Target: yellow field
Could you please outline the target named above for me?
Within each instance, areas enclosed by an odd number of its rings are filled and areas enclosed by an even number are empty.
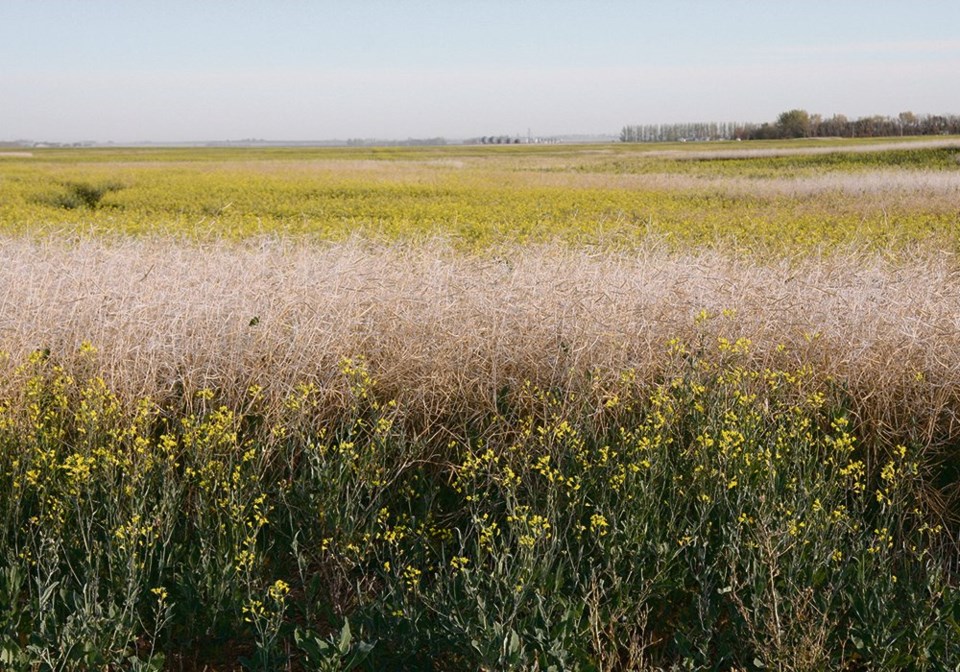
[[[956,249],[959,229],[956,199],[960,189],[959,144],[947,139],[939,143],[843,144],[737,150],[731,142],[697,146],[696,150],[639,146],[577,146],[482,148],[240,150],[225,149],[35,150],[30,158],[16,156],[4,161],[0,175],[0,231],[20,235],[166,235],[188,240],[236,239],[266,235],[338,241],[353,236],[386,241],[443,237],[461,249],[553,241],[629,248],[651,240],[675,250],[701,245],[778,255],[842,246],[895,249],[920,243]]]

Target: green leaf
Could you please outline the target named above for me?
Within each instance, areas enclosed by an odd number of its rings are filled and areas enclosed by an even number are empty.
[[[509,639],[508,651],[508,655],[513,656],[517,655],[520,651],[520,640],[518,635],[515,630],[511,629]]]

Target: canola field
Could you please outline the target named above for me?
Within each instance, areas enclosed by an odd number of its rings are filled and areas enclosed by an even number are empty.
[[[0,158],[0,670],[697,670],[952,669],[960,659],[960,593],[957,556],[960,386],[960,140],[511,147],[31,150]]]
[[[849,244],[884,248],[938,239],[944,244],[956,246],[956,179],[960,142],[886,144],[890,149],[869,152],[871,144],[802,148],[759,142],[740,152],[721,142],[715,151],[679,149],[644,150],[634,146],[568,147],[325,149],[36,150],[31,157],[1,158],[0,229],[14,235],[164,235],[190,240],[238,240],[269,235],[336,241],[355,236],[386,241],[414,241],[442,236],[465,248],[548,242],[632,246],[654,239],[673,247],[724,245],[735,249],[779,253]]]

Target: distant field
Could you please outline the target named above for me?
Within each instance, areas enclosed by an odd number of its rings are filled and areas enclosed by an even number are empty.
[[[0,230],[16,235],[172,235],[185,240],[235,240],[262,235],[337,241],[356,236],[382,241],[446,238],[456,246],[471,249],[532,242],[561,242],[627,248],[654,240],[673,249],[705,245],[780,255],[850,245],[889,249],[921,243],[956,249],[959,228],[956,202],[960,189],[960,141],[947,139],[940,142],[868,143],[809,141],[801,143],[763,143],[740,150],[737,143],[659,145],[468,147],[358,149],[233,149],[36,150],[32,158],[6,159],[0,179]]]
[[[0,670],[376,670],[939,669],[960,659],[960,160],[960,138],[649,145],[284,149],[38,149],[0,161]]]

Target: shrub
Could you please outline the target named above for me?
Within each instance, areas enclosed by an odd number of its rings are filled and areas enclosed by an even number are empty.
[[[81,182],[67,182],[62,185],[66,188],[66,193],[59,194],[53,197],[50,202],[58,207],[66,209],[75,209],[83,207],[93,209],[100,207],[103,199],[107,194],[118,191],[124,188],[122,184],[115,182],[106,182],[98,184],[93,184]]]

